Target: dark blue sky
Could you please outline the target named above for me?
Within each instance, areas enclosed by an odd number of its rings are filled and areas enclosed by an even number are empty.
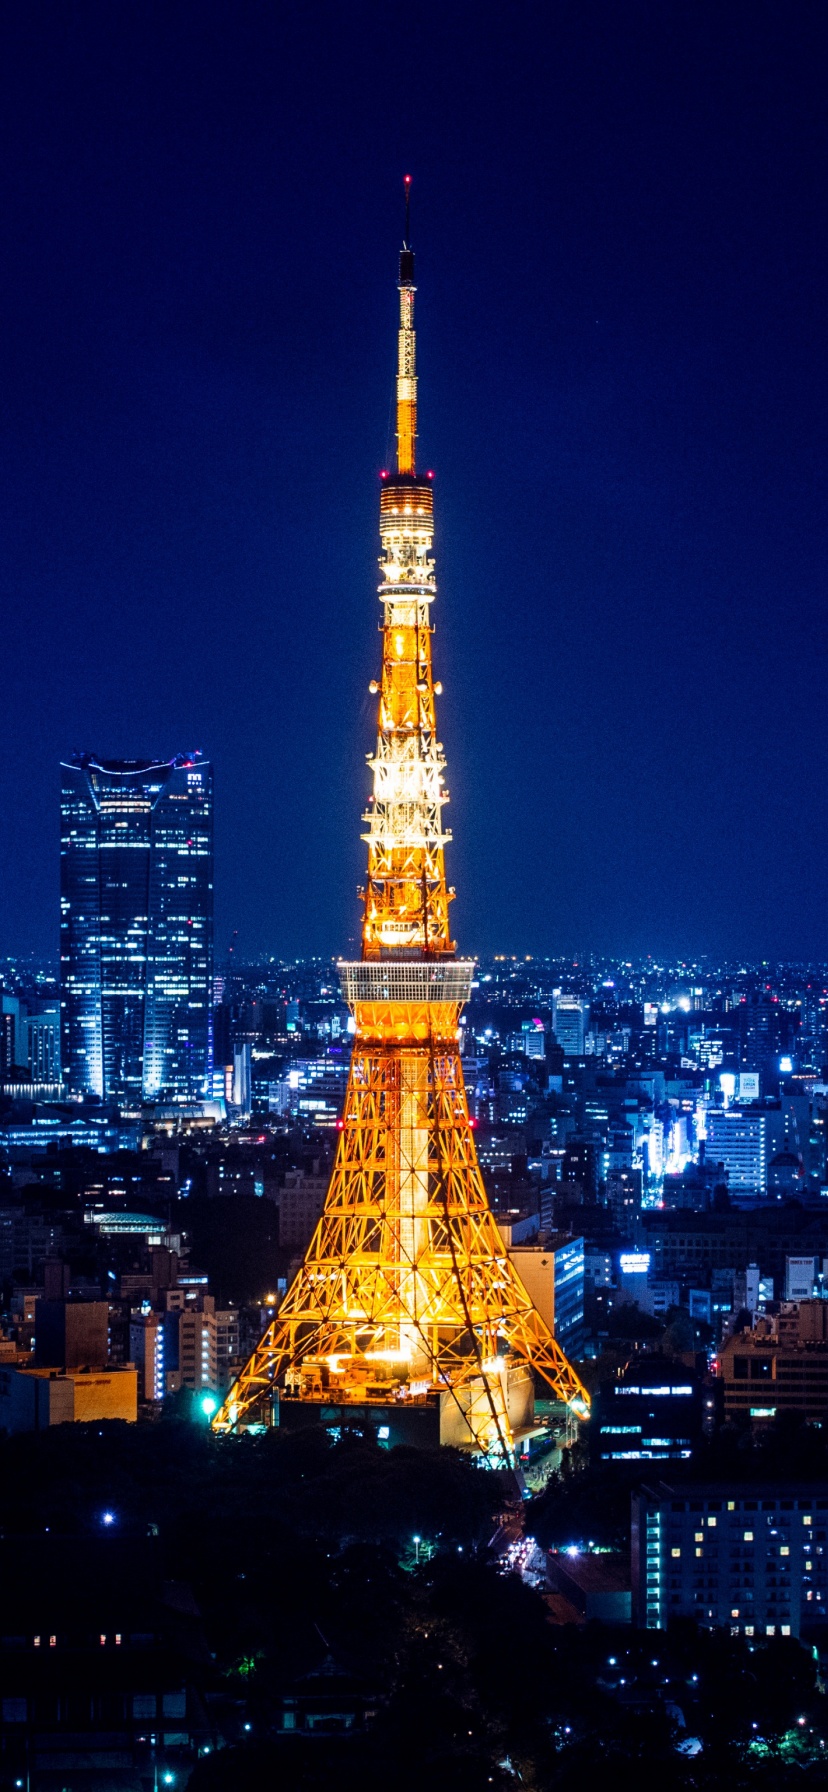
[[[4,8],[0,37],[2,304],[0,951],[54,949],[57,923],[58,759],[74,749],[129,756],[199,747],[216,760],[218,950],[239,927],[239,952],[336,952],[354,943],[373,707],[366,685],[377,672],[376,475],[388,456],[402,173],[415,176],[422,466],[436,468],[438,582],[435,653],[450,782],[455,929],[462,948],[827,955],[826,728],[826,116],[828,16],[822,4],[561,0],[515,6],[261,3],[19,4]]]

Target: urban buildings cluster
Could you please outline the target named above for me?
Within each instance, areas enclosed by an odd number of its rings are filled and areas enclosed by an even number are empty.
[[[105,1293],[133,1297],[131,1346],[119,1345],[115,1358],[143,1363],[142,1400],[201,1383],[173,1335],[185,1312],[210,1370],[203,1385],[219,1393],[238,1358],[238,1323],[217,1322],[205,1281],[187,1280],[187,1199],[241,1196],[264,1199],[277,1211],[281,1287],[308,1243],[323,1203],[348,1073],[351,1023],[331,961],[225,965],[212,973],[209,766],[193,757],[163,765],[101,769],[90,759],[68,768],[63,829],[70,835],[82,809],[86,844],[72,846],[62,897],[64,937],[61,968],[2,961],[3,1083],[0,1141],[5,1184],[0,1213],[0,1269],[9,1324],[44,1283],[45,1265],[78,1262],[94,1238]],[[479,1157],[504,1238],[525,1284],[569,1356],[590,1360],[642,1318],[666,1324],[679,1313],[711,1353],[726,1410],[759,1421],[788,1406],[821,1418],[824,1390],[816,1367],[798,1378],[787,1362],[828,1363],[828,1341],[818,1334],[828,1263],[828,967],[635,964],[505,957],[479,962],[463,1028],[463,1065]],[[149,1261],[161,1249],[176,1267],[160,1282]],[[751,1368],[733,1361],[735,1323]],[[659,1454],[641,1435],[640,1455]]]
[[[753,1525],[734,1486],[691,1496],[675,1481],[718,1427],[736,1425],[759,1436],[787,1413],[821,1426],[828,1421],[828,967],[520,959],[506,955],[479,961],[463,1030],[463,1063],[479,1157],[506,1248],[533,1300],[568,1356],[591,1368],[596,1401],[588,1432],[592,1457],[611,1474],[639,1465],[643,1486],[635,1516],[631,1610],[641,1623],[661,1625],[674,1610],[751,1634],[795,1634],[826,1605],[823,1490],[764,1488]],[[350,1023],[331,961],[209,964],[209,902],[201,938],[190,943],[186,902],[165,934],[165,963],[184,938],[187,972],[158,973],[170,1071],[157,1074],[160,998],[147,891],[167,917],[182,878],[180,844],[154,865],[147,767],[139,796],[118,785],[112,813],[143,830],[138,847],[87,844],[90,856],[122,853],[136,882],[120,935],[69,924],[62,968],[4,959],[0,1223],[0,1427],[10,1432],[78,1419],[150,1415],[183,1389],[212,1410],[268,1322],[299,1263],[323,1206],[349,1067]],[[207,772],[183,761],[153,773],[187,840],[197,838],[189,807],[206,803]],[[789,1599],[768,1564],[807,1505],[813,1549]],[[268,1213],[268,1248],[254,1277],[222,1261],[222,1249],[254,1212]],[[733,1531],[738,1513],[741,1599],[704,1553]],[[553,1412],[520,1445],[528,1475],[561,1429]],[[79,963],[85,959],[88,1058],[76,1051]],[[89,1087],[88,1064],[115,1066],[116,1084]],[[209,850],[188,888],[200,898],[211,886]],[[698,1508],[702,1542],[670,1541]],[[132,1043],[119,1054],[108,1040],[121,1015]],[[49,1028],[48,1076],[37,1042]]]

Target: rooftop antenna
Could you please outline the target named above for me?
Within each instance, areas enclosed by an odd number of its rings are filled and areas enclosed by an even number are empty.
[[[412,177],[407,174],[404,178],[405,208],[405,226],[404,245],[407,249],[410,245],[410,204]]]

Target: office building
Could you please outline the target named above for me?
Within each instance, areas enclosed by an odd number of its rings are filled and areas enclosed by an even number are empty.
[[[63,1077],[71,1092],[130,1105],[153,1099],[192,1100],[210,1093],[213,877],[212,864],[212,767],[199,756],[179,756],[169,761],[103,761],[86,754],[62,765],[61,824],[61,1001]]]
[[[642,1173],[639,1168],[610,1168],[606,1180],[606,1204],[612,1216],[614,1224],[622,1235],[632,1229],[641,1211],[642,1199]]]
[[[678,1486],[661,1483],[643,1488],[632,1500],[632,1619],[642,1627],[664,1629],[671,1619],[689,1616],[705,1627],[728,1629],[732,1634],[764,1640],[768,1636],[809,1636],[828,1619],[828,1483],[805,1486],[777,1484]]]
[[[57,1368],[65,1370],[105,1366],[108,1361],[108,1330],[109,1310],[107,1301],[58,1299],[37,1299],[35,1307],[35,1365],[39,1368]]]
[[[0,996],[0,1070],[5,1081],[13,1081],[17,1072],[27,1066],[26,1009],[19,997],[3,992]]]
[[[60,1042],[60,1004],[56,1002],[45,1005],[39,1012],[28,1014],[25,1021],[26,1053],[26,1064],[33,1084],[57,1084],[61,1077]]]
[[[508,1251],[508,1255],[535,1307],[545,1321],[561,1348],[568,1354],[577,1355],[582,1345],[584,1336],[584,1240],[582,1236],[574,1237],[553,1234],[545,1246],[513,1244]]]
[[[137,1367],[140,1379],[140,1396],[143,1402],[155,1404],[183,1387],[193,1391],[225,1392],[239,1365],[239,1314],[236,1308],[216,1309],[214,1296],[198,1294],[197,1304],[185,1304],[185,1290],[170,1290],[167,1295],[167,1310],[133,1314],[130,1325],[130,1355]]]
[[[574,996],[560,994],[553,997],[553,1030],[557,1041],[567,1057],[578,1057],[583,1055],[585,1038],[585,1010],[583,1002]]]
[[[787,1256],[786,1261],[785,1286],[785,1300],[789,1302],[808,1301],[817,1293],[824,1278],[824,1261],[817,1256]]]
[[[236,1308],[215,1310],[213,1297],[204,1297],[201,1310],[184,1309],[180,1314],[179,1335],[179,1359],[180,1385],[195,1391],[204,1390],[225,1392],[239,1366],[239,1316]]]
[[[758,1110],[731,1108],[708,1110],[706,1125],[707,1129],[706,1159],[709,1164],[721,1164],[726,1174],[728,1190],[732,1197],[748,1198],[763,1195],[767,1189],[769,1162],[781,1147],[783,1136],[781,1109]]]
[[[60,1081],[60,1005],[58,1001],[43,1001],[36,998],[34,1006],[16,996],[3,993],[0,997],[0,1078],[7,1086],[28,1081],[40,1085],[57,1085]]]
[[[644,1355],[620,1370],[614,1379],[601,1382],[588,1437],[594,1454],[602,1462],[687,1460],[701,1435],[702,1399],[699,1378],[683,1364],[670,1359]]]
[[[723,1344],[718,1356],[718,1371],[724,1386],[725,1419],[746,1418],[753,1424],[771,1421],[781,1412],[797,1412],[819,1425],[828,1422],[828,1300],[813,1299],[782,1306],[775,1318],[759,1318],[752,1329],[733,1334]]]

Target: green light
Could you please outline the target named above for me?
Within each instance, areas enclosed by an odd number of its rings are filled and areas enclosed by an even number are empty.
[[[215,1396],[208,1394],[201,1400],[201,1410],[207,1418],[211,1418],[218,1408],[218,1402]]]

